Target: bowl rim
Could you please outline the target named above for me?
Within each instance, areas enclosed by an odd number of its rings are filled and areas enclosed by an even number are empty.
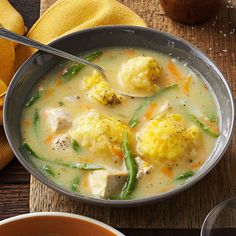
[[[29,63],[41,54],[40,50],[35,53],[24,62],[16,72],[9,85],[4,104],[3,115],[3,121],[5,133],[8,141],[14,153],[17,158],[27,171],[44,184],[54,190],[67,196],[84,203],[104,206],[109,207],[132,207],[150,204],[167,199],[179,193],[184,191],[192,186],[209,173],[221,159],[227,148],[231,140],[235,119],[235,109],[233,96],[229,85],[224,76],[216,64],[206,54],[189,42],[179,37],[172,35],[172,34],[155,29],[137,26],[115,25],[109,26],[100,26],[86,29],[62,36],[49,43],[50,45],[74,36],[84,34],[91,32],[99,33],[99,31],[108,30],[112,31],[113,30],[129,32],[137,31],[150,32],[161,35],[169,39],[174,40],[186,45],[199,55],[199,57],[204,59],[204,62],[210,65],[216,72],[223,83],[229,95],[230,104],[230,108],[232,112],[231,119],[231,125],[229,129],[229,133],[224,146],[213,162],[202,172],[200,174],[196,175],[182,185],[167,192],[152,196],[138,199],[122,200],[112,200],[95,198],[77,194],[63,188],[48,180],[43,174],[37,173],[30,163],[21,155],[18,156],[18,151],[10,137],[11,136],[8,125],[7,116],[7,110],[10,109],[8,103],[10,98],[10,94],[21,76],[20,73]]]
[[[223,209],[225,208],[223,207],[229,206],[227,205],[232,203],[232,202],[236,204],[236,197],[234,197],[236,196],[232,197],[228,199],[221,202],[220,202],[211,209],[207,214],[205,218],[202,223],[200,232],[200,236],[204,236],[204,232],[206,225],[207,227],[206,223],[207,224],[209,219],[212,215],[214,213]]]
[[[83,221],[88,222],[101,227],[111,232],[116,234],[118,236],[125,236],[125,235],[111,226],[95,219],[85,216],[77,214],[62,212],[33,212],[35,213],[31,213],[23,214],[5,219],[1,221],[0,222],[0,226],[6,225],[9,223],[10,223],[24,219],[27,219],[37,217],[55,217],[53,216],[60,217],[65,217],[69,219],[70,218]]]

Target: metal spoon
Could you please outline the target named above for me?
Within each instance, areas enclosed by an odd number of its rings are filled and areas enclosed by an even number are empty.
[[[70,54],[65,52],[41,43],[28,38],[17,34],[4,28],[0,26],[0,37],[19,43],[24,45],[32,47],[51,54],[70,60],[75,62],[90,66],[94,68],[100,72],[104,77],[106,77],[104,69],[97,65],[85,60],[81,58]]]
[[[97,65],[81,58],[70,54],[52,47],[41,43],[21,35],[15,33],[4,28],[3,28],[0,23],[0,38],[4,38],[24,45],[32,47],[51,54],[70,60],[79,63],[92,67],[101,73],[106,81],[110,83],[106,76],[105,71],[104,69]],[[146,97],[149,95],[135,94],[128,93],[126,92],[118,91],[119,93],[127,96],[136,97]]]

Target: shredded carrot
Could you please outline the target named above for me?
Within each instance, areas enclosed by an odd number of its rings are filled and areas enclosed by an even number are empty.
[[[25,120],[23,123],[24,126],[27,127],[31,126],[31,122],[29,120]]]
[[[113,57],[113,55],[112,51],[108,50],[104,52],[103,55],[105,55],[109,57]]]
[[[201,163],[203,162],[199,161],[198,162],[191,164],[191,168],[194,169],[199,167],[203,164]]]
[[[190,87],[191,81],[191,76],[188,76],[185,80],[183,86],[183,91],[186,96],[187,94],[188,96]]]
[[[94,161],[92,159],[87,156],[80,156],[80,161],[84,163],[91,163]]]
[[[140,128],[139,123],[140,125],[140,121],[135,127],[131,128],[132,133],[135,134]]]
[[[132,57],[136,56],[136,51],[134,49],[130,48],[131,49],[127,49],[123,50],[122,54],[124,54],[128,56]]]
[[[54,94],[54,90],[52,89],[48,89],[45,94],[44,97],[44,98],[48,98],[52,96]]]
[[[89,186],[88,181],[88,175],[86,172],[83,176],[82,180],[81,181],[81,187],[85,188]]]
[[[111,150],[112,154],[121,159],[123,159],[124,156],[122,151],[114,147],[112,147]]]
[[[169,178],[173,179],[173,172],[171,168],[167,167],[163,167],[162,169],[161,167],[161,172]]]
[[[150,103],[145,114],[144,115],[144,119],[146,120],[150,120],[151,119],[154,112],[157,107],[157,103],[155,102],[151,102],[153,103]]]
[[[171,73],[175,76],[176,82],[179,82],[180,80],[180,74],[175,64],[170,60],[167,66]]]
[[[204,163],[205,155],[205,151],[203,146],[201,146],[200,148],[199,146],[198,153],[199,158],[198,161],[191,164],[191,168],[194,169],[199,167]]]
[[[159,81],[158,85],[161,87],[165,87],[166,85],[167,83],[168,85],[168,77],[161,76],[159,79]]]
[[[56,80],[56,85],[59,86],[62,82],[62,80],[58,78]]]
[[[174,78],[173,80],[173,77],[169,76],[161,76],[159,79],[158,85],[161,87],[166,87],[171,85],[175,83],[176,82]]]
[[[165,187],[160,189],[160,192],[167,192],[171,190],[172,188],[173,190],[173,186],[169,187]]]
[[[47,144],[51,143],[52,139],[53,141],[54,136],[53,135],[49,135],[44,141],[45,144]]]
[[[207,125],[210,129],[217,133],[219,133],[219,129],[216,122],[212,122],[207,119],[204,119],[203,123]]]

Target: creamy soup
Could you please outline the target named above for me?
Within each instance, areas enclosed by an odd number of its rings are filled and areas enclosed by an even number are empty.
[[[63,63],[59,65],[43,77],[34,89],[25,106],[22,117],[22,143],[32,160],[42,173],[57,184],[66,189],[83,195],[107,199],[132,199],[148,197],[169,191],[183,184],[191,179],[201,167],[214,149],[217,139],[220,134],[218,129],[219,121],[216,102],[208,85],[202,77],[194,70],[178,60],[158,52],[136,48],[108,48],[82,55],[88,60],[92,61],[105,69],[108,82],[97,72],[92,68],[72,63]]]

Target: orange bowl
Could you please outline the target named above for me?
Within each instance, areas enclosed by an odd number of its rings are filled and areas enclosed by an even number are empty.
[[[3,236],[41,236],[79,236],[124,236],[123,234],[111,227],[103,223],[93,219],[86,217],[78,215],[66,213],[52,212],[43,212],[39,213],[33,213],[21,215],[4,220],[0,222],[0,235]]]

